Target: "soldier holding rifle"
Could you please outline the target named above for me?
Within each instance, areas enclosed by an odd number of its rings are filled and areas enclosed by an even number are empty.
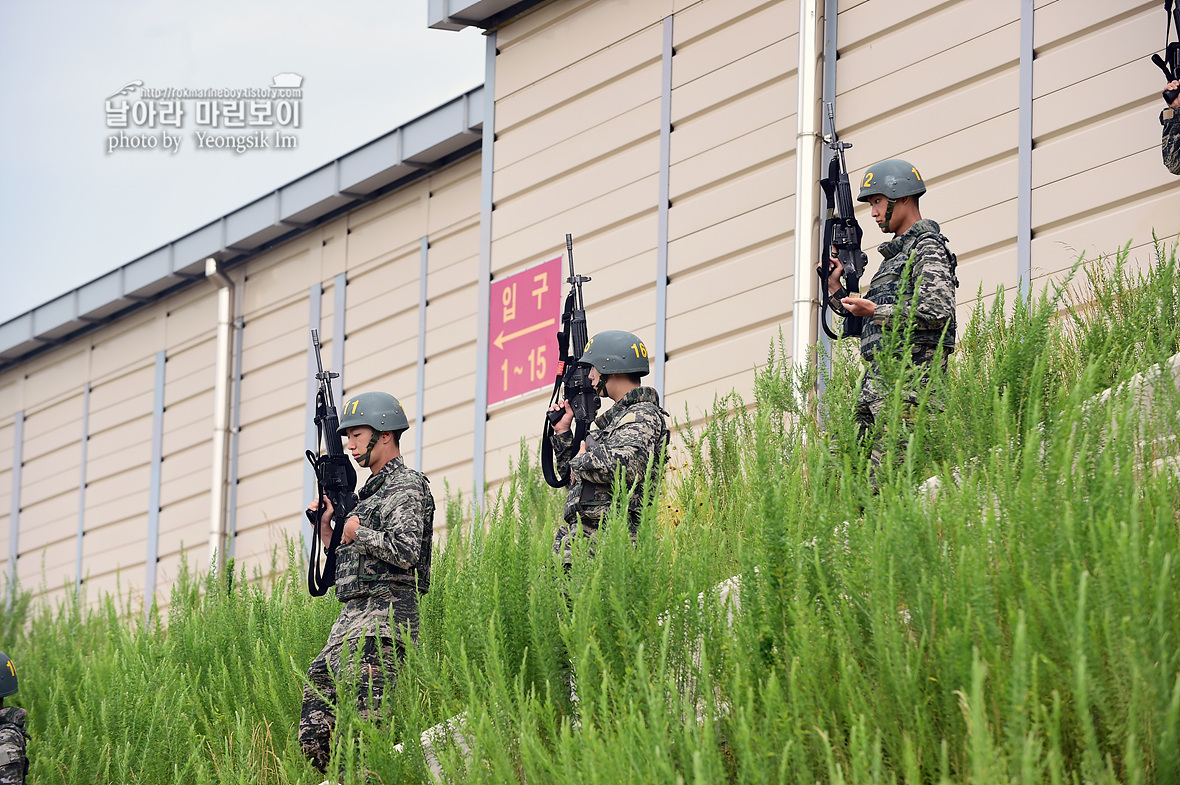
[[[855,410],[862,437],[869,437],[882,411],[889,390],[883,385],[877,352],[885,333],[912,330],[909,347],[912,369],[907,375],[904,394],[908,412],[917,402],[919,389],[927,382],[929,365],[941,355],[943,366],[956,341],[956,260],[936,222],[922,217],[918,200],[927,189],[917,169],[907,161],[892,158],[869,167],[862,179],[858,201],[869,203],[877,227],[894,238],[877,247],[883,259],[864,296],[850,296],[840,283],[843,266],[835,253],[830,257],[831,271],[827,281],[831,307],[844,316],[861,317],[860,348],[867,365]],[[880,436],[873,441],[871,456],[871,481],[876,489],[884,451]]]
[[[336,683],[346,672],[357,678],[357,705],[362,717],[376,720],[385,690],[393,687],[406,644],[417,643],[419,594],[428,591],[435,506],[426,476],[406,466],[400,452],[400,437],[410,427],[402,406],[394,396],[381,392],[366,392],[351,398],[343,405],[337,427],[328,438],[347,439],[347,449],[357,464],[372,472],[357,496],[356,505],[346,517],[338,516],[328,493],[308,506],[317,522],[315,535],[330,549],[334,531],[338,527],[338,558],[329,580],[335,579],[336,599],[344,603],[324,647],[311,664],[304,691],[298,737],[305,754],[319,771],[326,772],[335,722]],[[352,661],[359,657],[359,674],[350,671]]]

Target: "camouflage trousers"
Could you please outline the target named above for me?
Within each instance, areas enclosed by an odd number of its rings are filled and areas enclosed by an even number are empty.
[[[874,493],[879,488],[881,469],[885,459],[886,445],[891,435],[887,431],[888,424],[882,421],[880,430],[876,426],[888,401],[890,385],[885,381],[878,363],[874,360],[869,363],[862,380],[855,411],[861,441],[870,441],[870,482]],[[906,368],[902,392],[902,409],[899,420],[902,433],[897,434],[897,450],[895,464],[900,463],[914,426],[915,416],[921,390],[928,384],[930,377],[930,366],[934,361],[940,347],[930,344],[918,344],[913,347],[910,367]],[[943,348],[942,369],[946,370],[947,356]]]
[[[562,557],[563,563],[568,568],[572,563],[572,542],[578,531],[589,541],[588,553],[593,558],[598,536],[599,528],[601,521],[596,518],[578,516],[578,523],[573,524],[563,521],[559,526],[555,535],[552,552]],[[636,544],[639,524],[638,515],[632,515],[629,521],[629,527],[632,544]]]
[[[307,672],[308,683],[304,686],[298,739],[305,755],[318,771],[326,772],[330,758],[331,742],[336,722],[337,684],[356,684],[356,708],[363,720],[378,721],[380,708],[385,691],[395,686],[397,665],[405,657],[402,642],[389,638],[370,635],[360,637],[346,636],[334,627],[324,648],[313,661]]]

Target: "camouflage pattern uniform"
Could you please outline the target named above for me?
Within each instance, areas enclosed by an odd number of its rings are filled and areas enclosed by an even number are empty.
[[[26,743],[29,736],[25,730],[26,710],[15,707],[2,707],[0,711],[0,785],[25,785],[29,764],[26,752]]]
[[[1162,155],[1164,164],[1172,174],[1180,175],[1180,109],[1168,108],[1161,115],[1161,122],[1163,126],[1162,135]]]
[[[947,356],[953,351],[956,337],[956,258],[949,250],[937,223],[928,219],[919,219],[904,233],[878,246],[884,260],[875,274],[864,297],[875,304],[874,317],[865,320],[861,335],[861,354],[868,364],[863,378],[856,408],[856,416],[862,437],[870,433],[884,407],[888,390],[883,383],[876,353],[886,330],[899,332],[907,329],[906,319],[913,318],[911,359],[915,374],[904,383],[907,408],[917,405],[919,389],[928,381],[928,371],[941,343],[944,369]],[[872,446],[871,461],[874,487],[884,453],[883,439],[878,439]],[[847,317],[847,312],[838,301],[849,294],[842,287],[832,298],[832,308]],[[903,272],[912,255],[913,259],[906,290],[902,289]]]
[[[586,439],[586,453],[573,455],[573,430],[553,434],[553,447],[559,474],[569,473],[570,481],[564,513],[564,523],[559,526],[552,551],[562,555],[565,564],[571,564],[571,539],[579,523],[583,535],[594,541],[600,524],[609,512],[615,472],[619,470],[629,490],[628,515],[632,541],[636,539],[645,487],[653,487],[663,473],[666,446],[669,436],[658,394],[653,388],[641,386],[628,392],[608,410],[597,417]]]
[[[336,596],[344,604],[325,645],[308,670],[308,684],[304,686],[299,738],[305,754],[318,770],[326,772],[335,717],[336,688],[333,679],[357,678],[357,707],[362,718],[377,720],[384,691],[396,682],[396,665],[404,655],[404,646],[416,644],[418,627],[418,594],[428,591],[435,507],[426,476],[406,466],[400,455],[386,463],[362,488],[353,514],[361,521],[354,542],[340,545],[337,553]],[[359,649],[359,674],[350,669]],[[402,636],[408,625],[409,641]]]

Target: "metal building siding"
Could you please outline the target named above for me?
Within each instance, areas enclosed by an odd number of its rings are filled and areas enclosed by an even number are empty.
[[[498,32],[495,90],[496,111],[491,270],[496,279],[564,254],[564,234],[573,233],[577,271],[594,278],[585,288],[590,333],[612,328],[635,330],[650,341],[654,338],[655,287],[662,39],[662,19],[672,12],[672,2],[603,0],[596,2],[559,2],[543,8]],[[486,479],[490,488],[502,481],[519,455],[521,438],[534,453],[548,394],[546,389],[492,407],[487,427]]]
[[[749,398],[755,367],[765,364],[768,349],[781,332],[789,347],[791,331],[794,199],[798,48],[798,3],[760,0],[705,0],[692,4],[680,3],[673,21],[673,40],[669,192],[666,399],[677,417],[687,409],[694,418],[708,411],[716,393],[734,389]]]
[[[1037,291],[1049,277],[1058,278],[1083,251],[1089,259],[1112,252],[1131,241],[1131,259],[1150,264],[1153,230],[1161,238],[1176,238],[1180,225],[1176,207],[1180,192],[1180,181],[1161,165],[1159,116],[1162,75],[1146,60],[1161,42],[1165,16],[1158,2],[1114,3],[1069,3],[1060,1],[1036,3],[1034,31],[1033,127],[1032,178],[1033,274]]]
[[[855,190],[869,165],[886,158],[901,157],[916,165],[929,188],[921,203],[923,216],[938,221],[958,258],[960,313],[965,316],[980,287],[988,295],[999,286],[1016,286],[1018,127],[1020,63],[1020,0],[962,0],[934,5],[913,0],[897,2],[872,1],[842,4],[838,18],[837,125],[841,138],[855,145],[846,153]],[[874,247],[889,238],[874,224],[868,206],[858,203],[857,218],[864,229],[870,276],[882,260]]]
[[[256,568],[268,570],[274,548],[282,548],[285,536],[299,539],[301,510],[308,502],[303,498],[304,441],[307,407],[305,397],[309,340],[310,286],[320,281],[325,236],[341,230],[334,223],[248,261],[241,272],[244,290],[242,345],[241,422],[239,441],[235,560],[249,572]],[[330,339],[323,352],[324,363],[331,363],[332,353]],[[331,330],[330,317],[314,327]]]

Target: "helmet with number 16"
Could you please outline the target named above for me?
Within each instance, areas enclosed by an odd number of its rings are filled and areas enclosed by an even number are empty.
[[[632,333],[618,330],[608,330],[596,334],[588,343],[580,362],[593,366],[603,376],[611,374],[635,374],[642,377],[650,372],[648,351],[642,340]]]

